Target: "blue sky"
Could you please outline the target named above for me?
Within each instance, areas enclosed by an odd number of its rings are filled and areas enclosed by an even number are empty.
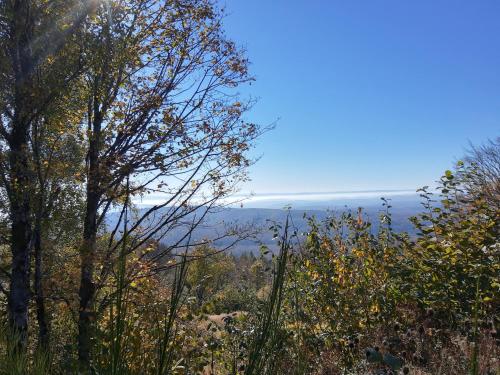
[[[227,0],[225,26],[228,36],[245,48],[252,63],[251,69],[257,80],[252,86],[241,91],[260,99],[247,119],[265,125],[279,119],[276,129],[264,135],[253,152],[262,159],[249,171],[252,181],[241,187],[243,192],[278,193],[397,189],[415,189],[423,185],[430,185],[461,155],[469,140],[477,144],[500,134],[500,1],[421,0],[417,1],[385,0],[346,1],[312,0]]]

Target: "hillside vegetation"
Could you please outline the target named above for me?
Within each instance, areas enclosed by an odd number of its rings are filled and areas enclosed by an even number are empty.
[[[280,220],[268,221],[263,235],[261,226],[239,223],[206,227],[239,185],[248,179],[248,167],[254,163],[250,151],[259,137],[270,129],[247,121],[244,116],[254,102],[237,94],[241,87],[253,81],[245,53],[227,38],[222,27],[223,14],[211,0],[6,0],[0,4],[0,374],[80,374],[84,375],[197,374],[268,375],[279,374],[499,374],[500,258],[500,143],[498,139],[472,150],[455,168],[444,173],[435,189],[421,188],[422,212],[411,218],[411,234],[400,230],[407,224],[393,223],[390,200],[383,199],[378,220],[360,210],[315,217],[306,215],[298,228],[295,212],[285,211]],[[132,203],[148,195],[163,196],[162,202],[143,209]],[[273,237],[259,246],[250,240]],[[237,246],[241,254],[230,253]]]
[[[97,311],[93,335],[91,371],[97,374],[316,374],[497,374],[500,340],[498,336],[500,256],[498,236],[499,214],[490,197],[474,182],[482,171],[473,164],[459,163],[457,170],[446,172],[435,195],[422,188],[422,213],[411,219],[417,234],[411,236],[393,231],[390,201],[384,200],[376,231],[360,210],[329,217],[321,220],[310,217],[307,232],[297,232],[289,216],[283,223],[269,223],[280,252],[273,255],[264,245],[259,248],[261,256],[255,256],[256,248],[237,256],[204,244],[160,260],[154,255],[163,251],[159,242],[153,241],[129,254],[125,252],[131,237],[124,242],[111,271],[96,298]],[[72,255],[76,249],[69,247],[57,249],[58,258],[47,259],[44,283],[50,340],[42,347],[35,318],[31,319],[26,353],[11,344],[19,339],[5,321],[1,345],[3,373],[77,373],[76,339],[77,335],[77,285],[71,275],[78,273],[78,263]]]

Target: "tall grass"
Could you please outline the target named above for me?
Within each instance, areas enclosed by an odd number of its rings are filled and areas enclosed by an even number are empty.
[[[162,323],[160,321],[157,333],[157,357],[155,367],[156,368],[155,373],[159,375],[169,374],[175,368],[178,363],[174,363],[175,355],[174,357],[173,342],[175,339],[176,333],[174,325],[178,316],[179,310],[182,305],[188,267],[187,259],[185,255],[184,255],[175,270],[173,285],[171,291],[169,309]]]
[[[132,316],[130,305],[129,290],[128,283],[122,275],[127,271],[122,263],[118,268],[116,298],[109,310],[110,324],[102,339],[98,339],[96,345],[99,354],[100,360],[95,369],[96,373],[100,375],[113,375],[144,374],[159,375],[172,374],[179,364],[175,344],[177,333],[176,323],[179,317],[179,312],[184,303],[186,278],[188,267],[188,262],[186,256],[182,256],[173,271],[173,278],[168,308],[163,317],[158,318],[157,328],[153,334],[155,345],[154,354],[146,353],[139,347],[129,344],[133,334],[130,329]],[[144,364],[144,355],[151,360],[144,369],[137,370],[137,364]],[[109,348],[105,343],[109,343]]]
[[[36,348],[31,356],[25,351],[20,351],[16,344],[19,342],[19,335],[12,331],[4,321],[0,326],[0,375],[43,375],[51,373],[51,363],[49,354]]]
[[[280,337],[279,333],[280,323],[280,315],[283,298],[283,293],[289,252],[291,248],[289,232],[289,215],[287,217],[283,233],[280,242],[280,251],[277,260],[272,284],[272,288],[265,307],[264,313],[261,319],[261,323],[254,338],[250,344],[250,348],[248,358],[248,363],[245,369],[245,375],[258,375],[271,374],[275,373],[273,369],[276,364],[275,357],[279,350]]]
[[[120,251],[117,270],[117,284],[116,303],[110,307],[111,335],[111,349],[110,368],[109,375],[128,374],[127,362],[124,351],[127,345],[127,336],[125,331],[126,325],[125,319],[127,314],[127,301],[128,289],[126,283],[127,250],[128,234],[128,194],[125,205],[127,205],[124,215],[124,230],[121,249]]]

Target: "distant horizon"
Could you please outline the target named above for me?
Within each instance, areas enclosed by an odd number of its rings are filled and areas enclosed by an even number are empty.
[[[378,200],[382,198],[407,197],[413,196],[418,197],[417,189],[378,189],[376,190],[364,190],[321,192],[315,192],[279,193],[275,192],[271,193],[258,193],[250,194],[236,193],[224,198],[223,203],[229,206],[237,207],[237,205],[250,206],[247,208],[268,208],[282,204],[291,204],[295,203],[303,205],[308,202],[317,204],[322,202],[325,204],[330,202],[332,203],[357,201]],[[146,207],[164,203],[166,199],[162,194],[152,194],[140,199],[132,199],[133,203],[141,207]],[[263,206],[255,206],[260,204]]]
[[[231,196],[245,196],[249,195],[264,196],[289,195],[319,195],[357,193],[372,193],[387,192],[391,193],[412,192],[416,192],[416,189],[356,189],[350,190],[345,190],[319,191],[304,191],[294,192],[290,191],[276,192],[256,192],[240,193],[238,192]]]

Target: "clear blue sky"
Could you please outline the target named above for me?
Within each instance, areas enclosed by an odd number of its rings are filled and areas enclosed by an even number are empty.
[[[312,192],[345,190],[414,189],[423,185],[430,185],[461,155],[469,140],[478,143],[500,135],[500,1],[417,0],[343,0],[227,0],[225,26],[228,36],[247,49],[257,81],[245,92],[260,99],[248,119],[265,125],[279,118],[277,128],[263,137],[254,151],[263,158],[250,170],[251,181],[243,186],[243,191],[265,192]]]

